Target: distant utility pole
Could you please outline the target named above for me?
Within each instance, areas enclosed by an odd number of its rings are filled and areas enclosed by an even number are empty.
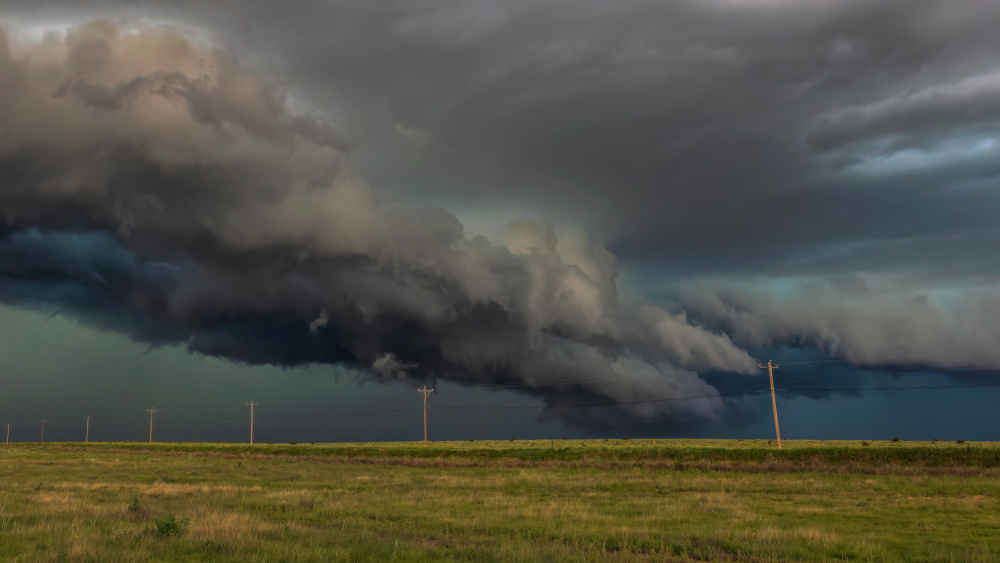
[[[149,443],[151,443],[152,439],[153,416],[153,413],[155,413],[157,409],[151,407],[147,410],[150,414],[149,437]]]
[[[778,369],[778,365],[773,365],[769,359],[767,366],[759,365],[759,369],[767,369],[769,377],[773,411],[775,424],[778,449],[782,449],[781,442],[780,431],[777,412],[774,386],[773,379],[773,369]]]
[[[250,406],[250,445],[253,445],[253,436],[254,414],[254,406],[260,405],[252,401],[244,404]]]
[[[423,414],[424,436],[424,441],[425,445],[428,441],[427,430],[427,398],[428,394],[434,391],[434,389],[427,389],[425,384],[424,389],[419,389],[417,390],[423,394]]]
[[[9,435],[11,423],[7,423],[6,426],[7,426],[6,437],[6,444],[9,445]]]
[[[89,443],[89,425],[90,415],[86,415],[86,424],[85,439],[85,443]]]
[[[40,443],[43,443],[44,439],[44,424],[48,421],[42,418],[39,422],[41,423],[41,428]]]

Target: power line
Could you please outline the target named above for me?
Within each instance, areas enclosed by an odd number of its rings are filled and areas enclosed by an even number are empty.
[[[775,375],[773,379],[823,378],[821,377],[843,377],[873,375],[899,375],[892,372],[871,372],[867,373],[854,373],[832,374],[808,375]],[[534,395],[532,396],[540,398],[557,397],[599,395],[607,394],[607,391],[586,391],[588,392],[560,393]],[[706,383],[713,386],[726,383],[749,382],[760,382],[764,380],[759,376],[748,377],[715,381],[706,381]],[[617,378],[609,380],[612,381],[624,382],[624,380]],[[469,387],[461,389],[474,389],[473,387]],[[609,381],[607,380],[593,380],[596,381]]]
[[[160,423],[193,423],[212,422],[234,420],[240,419],[244,419],[248,416],[244,415],[239,416],[231,417],[209,419],[193,420],[161,420]]]
[[[859,368],[859,371],[830,374],[796,375],[774,375],[775,379],[824,377],[845,376],[879,376],[924,373],[930,374],[941,373],[984,371],[1000,371],[1000,368],[951,368],[920,370],[903,370],[896,372]],[[527,388],[533,389],[537,388],[586,383],[609,382],[627,383],[629,381],[623,378],[617,377],[615,378],[582,379],[543,383],[475,385],[437,387],[438,390],[493,390]],[[755,381],[761,381],[760,376],[749,376],[749,377],[716,381],[705,381],[711,385],[734,382]],[[542,395],[539,396],[567,396],[589,394],[593,393],[568,393],[564,394]],[[721,370],[717,372],[726,372],[730,370]],[[701,374],[706,372],[696,372]]]
[[[540,398],[555,397],[580,396],[593,395],[602,395],[607,394],[608,391],[593,391],[569,393],[555,393],[549,394],[532,395],[530,396]],[[705,383],[713,386],[724,383],[743,382],[758,382],[762,381],[761,377],[749,377],[744,378],[716,381],[710,381]]]
[[[792,356],[785,358],[781,358],[781,363],[790,363],[802,361],[845,361],[849,359],[845,356],[833,355],[825,355],[823,356]]]
[[[796,361],[782,361],[781,363],[784,365],[794,365],[799,366],[799,365],[822,364],[838,364],[851,363],[847,360],[837,359],[830,359],[826,360],[818,360]]]
[[[884,390],[916,390],[939,389],[976,388],[1000,387],[1000,383],[996,384],[980,384],[958,385],[932,386],[915,386],[903,387],[899,386],[883,387],[865,387],[843,388],[799,388],[777,389],[779,391],[861,391]]]
[[[497,384],[477,385],[473,384],[469,385],[436,387],[437,390],[481,390],[490,389],[494,390],[503,389],[528,388],[550,387],[555,386],[570,385],[582,383],[612,382],[625,383],[629,382],[625,378],[619,377],[612,378],[579,379],[554,382],[538,383],[527,383]],[[730,372],[731,370],[718,369],[713,372]],[[710,370],[695,373],[708,373],[712,370]],[[745,378],[748,380],[754,378]]]
[[[616,401],[600,403],[565,405],[502,406],[481,405],[467,406],[452,406],[444,405],[430,407],[434,409],[481,409],[485,410],[502,409],[570,408],[579,408],[641,404],[733,396],[754,394],[769,391],[764,389],[693,396],[631,401]],[[882,390],[913,390],[1000,387],[1000,383],[997,384],[959,385],[931,386],[911,386],[907,387],[897,386],[886,387],[814,388],[775,388],[775,392],[802,391],[859,391]]]
[[[98,427],[113,427],[130,426],[139,424],[143,424],[147,421],[143,420],[139,420],[131,422],[121,423],[99,424],[93,424],[93,426]]]
[[[526,383],[522,384],[516,383],[509,384],[467,385],[438,387],[435,389],[442,390],[468,390],[491,389],[504,389],[528,387],[534,388],[537,387],[558,386],[590,382],[605,382],[609,381],[624,382],[625,380],[619,376],[614,378],[580,379],[555,382],[541,383]]]
[[[640,404],[709,398],[743,395],[763,392],[765,390],[753,390],[751,391],[745,391],[725,393],[720,393],[696,396],[680,397],[647,400],[627,401],[617,401],[601,403],[568,405],[543,405],[521,406],[432,406],[433,409],[524,409],[551,408],[579,408],[599,406],[610,406]]]
[[[399,412],[405,411],[416,410],[421,407],[406,407],[396,409],[344,414],[322,415],[255,415],[262,418],[287,419],[299,419],[322,418],[335,418],[361,416]]]

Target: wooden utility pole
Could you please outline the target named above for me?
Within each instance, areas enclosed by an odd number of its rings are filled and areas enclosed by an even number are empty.
[[[759,369],[767,369],[769,377],[773,412],[775,424],[777,443],[778,449],[782,449],[781,442],[780,431],[776,406],[776,402],[773,378],[773,369],[778,369],[778,365],[773,365],[769,359],[767,366],[759,365]]]
[[[424,437],[424,441],[425,445],[428,441],[427,428],[427,396],[435,389],[427,389],[425,385],[423,389],[419,389],[417,390],[423,394],[423,415]]]
[[[6,426],[7,426],[6,437],[6,444],[9,445],[9,435],[11,423],[7,423]]]
[[[253,437],[254,415],[254,406],[260,405],[252,401],[244,404],[250,406],[250,445],[253,445]]]
[[[151,443],[152,436],[153,418],[153,413],[155,413],[156,409],[152,407],[146,410],[150,413],[149,437],[149,443]]]
[[[43,419],[42,418],[39,422],[41,423],[41,428],[40,443],[43,443],[44,439],[44,425],[47,420]]]
[[[86,415],[86,424],[85,439],[85,443],[89,443],[89,425],[90,415]]]

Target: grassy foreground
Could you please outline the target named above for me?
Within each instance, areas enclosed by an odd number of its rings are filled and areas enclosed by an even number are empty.
[[[287,445],[99,443],[0,444],[0,561],[143,561],[147,560],[316,561],[578,561],[631,560],[818,561],[1000,561],[1000,449],[996,443],[834,442],[788,441],[780,452],[763,441],[606,440],[533,441]]]

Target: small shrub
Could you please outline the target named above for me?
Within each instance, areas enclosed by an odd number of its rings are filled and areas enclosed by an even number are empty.
[[[892,439],[892,442],[899,442],[901,441],[900,438],[896,437]]]
[[[141,510],[137,497],[134,497],[131,503],[127,507],[130,512],[135,513]]]
[[[315,442],[310,442],[310,445],[315,445]]]
[[[297,442],[293,441],[288,444],[292,445],[297,445]]]
[[[157,533],[161,536],[168,537],[172,535],[181,535],[186,529],[190,519],[184,518],[178,522],[173,514],[169,514],[155,519],[154,523]]]
[[[958,439],[957,441],[956,439],[956,444],[964,444],[965,442],[966,441],[962,439]]]
[[[510,438],[509,441],[512,442],[514,441],[514,438]]]
[[[627,440],[625,441],[632,439],[628,436],[625,436],[621,439],[623,440]]]
[[[864,446],[868,446],[871,444],[867,441],[861,441],[861,445]]]
[[[932,442],[933,441],[935,443],[939,442],[939,439],[937,438],[933,438]]]

